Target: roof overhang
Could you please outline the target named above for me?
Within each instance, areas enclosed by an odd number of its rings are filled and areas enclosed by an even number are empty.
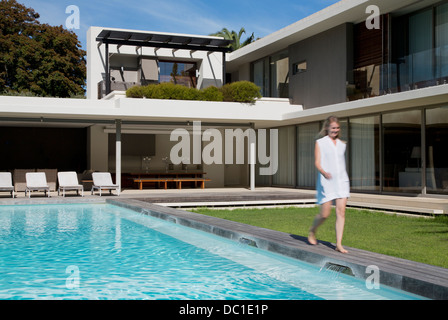
[[[141,47],[149,47],[162,48],[179,49],[215,52],[230,52],[229,44],[232,42],[219,37],[205,36],[198,36],[177,34],[146,32],[127,31],[123,30],[103,29],[96,38],[96,41],[100,43]]]
[[[225,125],[232,126],[238,125],[244,127],[251,122],[256,127],[267,122],[279,123],[282,119],[282,114],[300,110],[302,106],[290,105],[288,98],[278,101],[262,99],[251,105],[235,102],[224,102],[184,100],[167,100],[128,98],[123,97],[112,100],[97,100],[60,98],[0,96],[0,125],[51,126],[88,126],[94,124],[100,124],[109,125],[115,123],[118,118],[123,124],[146,125],[169,123],[181,126],[196,121],[200,121],[205,124],[219,126]]]
[[[253,105],[230,102],[171,100],[120,98],[113,100],[99,100],[52,98],[24,97],[12,97],[6,96],[0,97],[0,125],[33,125],[54,126],[58,125],[67,126],[100,124],[109,125],[114,124],[116,119],[122,120],[123,124],[146,125],[169,123],[181,126],[196,121],[200,121],[204,124],[211,125],[245,126],[250,123],[256,128],[270,128],[319,121],[331,115],[342,117],[353,117],[392,112],[425,106],[426,107],[447,106],[448,100],[448,84],[442,85],[347,102],[304,110],[301,105],[291,105],[287,99],[260,99]]]
[[[342,0],[322,10],[302,19],[250,44],[230,53],[227,57],[227,71],[232,72],[238,70],[239,66],[244,63],[250,63],[278,52],[287,49],[289,46],[345,23],[360,23],[367,20],[372,13],[367,10],[368,6],[373,5],[377,6],[380,10],[380,14],[392,13],[397,14],[404,14],[410,11],[414,11],[441,1],[439,0]]]
[[[299,111],[295,111],[283,114],[281,125],[294,125],[317,121],[321,121],[330,115],[336,116],[340,118],[353,117],[362,117],[368,115],[403,111],[420,107],[448,107],[448,84],[419,89],[358,100],[320,107],[313,108]]]

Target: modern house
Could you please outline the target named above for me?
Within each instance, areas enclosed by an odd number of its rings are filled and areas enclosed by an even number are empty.
[[[448,141],[448,1],[430,0],[343,0],[331,6],[231,53],[226,51],[227,41],[216,37],[92,27],[88,30],[87,65],[87,99],[32,98],[28,97],[0,97],[0,148],[8,157],[0,158],[0,170],[23,168],[51,167],[60,170],[94,170],[114,172],[123,185],[128,185],[127,176],[146,171],[181,170],[206,172],[209,187],[246,186],[276,186],[313,189],[315,185],[314,142],[324,119],[330,115],[337,115],[342,121],[343,140],[347,141],[347,161],[352,190],[358,192],[403,194],[448,195],[448,162],[445,151]],[[191,127],[199,121],[202,130],[215,129],[224,135],[225,129],[278,129],[278,165],[274,175],[261,175],[247,160],[243,163],[198,163],[186,158],[183,168],[168,168],[166,162],[176,141],[169,139],[173,130],[181,128],[193,133]],[[191,101],[126,98],[125,90],[131,86],[173,81],[190,87],[203,88],[241,80],[250,80],[260,87],[263,98],[252,105],[230,102]],[[199,143],[203,149],[211,142],[201,138]]]

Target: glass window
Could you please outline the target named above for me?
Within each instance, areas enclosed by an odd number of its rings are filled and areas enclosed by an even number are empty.
[[[441,5],[436,8],[436,18],[435,37],[436,43],[437,71],[437,78],[444,78],[446,81],[448,77],[448,3],[445,4]]]
[[[320,123],[311,123],[309,124],[299,125],[297,128],[297,185],[300,187],[310,187],[314,188],[316,184],[317,171],[315,167],[314,154],[315,142],[317,137],[320,130]]]
[[[287,51],[284,51],[277,54],[273,55],[252,63],[251,77],[253,82],[260,87],[262,96],[265,97],[272,97],[289,98],[289,60]]]
[[[282,53],[275,55],[271,57],[270,68],[271,66],[270,75],[270,83],[271,81],[270,89],[271,87],[270,97],[289,98],[288,84],[289,86],[289,61],[287,52],[282,52]]]
[[[300,73],[306,72],[307,68],[307,62],[305,61],[297,63],[295,63],[293,65],[293,73],[294,75]]]
[[[350,145],[349,149],[350,157],[350,170],[351,188],[354,190],[379,190],[379,116],[370,116],[372,117],[354,118],[350,118]]]
[[[446,3],[436,6],[432,6],[422,11],[418,11],[404,16],[392,17],[391,40],[391,45],[390,52],[391,63],[387,64],[388,80],[388,89],[393,92],[410,90],[447,83],[448,81],[448,3]]]
[[[176,84],[180,84],[189,87],[196,88],[197,83],[197,79],[196,74],[197,68],[195,63],[191,63],[170,61],[159,61],[159,66],[160,70],[159,77],[159,83],[170,82]]]
[[[383,191],[413,192],[421,192],[422,187],[421,160],[421,110],[413,110],[411,111],[404,111],[393,113],[383,115],[383,152],[384,156],[383,175]]]
[[[290,126],[288,127],[283,127],[279,128],[278,133],[278,168],[277,173],[273,175],[272,179],[273,185],[284,186],[295,186],[295,178],[294,174],[295,166],[295,146],[294,148],[295,140],[295,126]]]
[[[448,106],[426,110],[426,184],[428,193],[448,193],[448,161],[446,157],[446,149],[448,145]]]
[[[269,65],[268,59],[264,59],[258,61],[253,64],[253,81],[256,85],[260,87],[261,91],[261,95],[265,97],[269,97],[269,79],[268,75],[269,71],[268,67]]]
[[[416,83],[433,79],[433,16],[432,9],[429,9],[411,16],[409,19],[409,46],[410,60],[408,67],[411,69],[410,72],[412,76],[412,82]],[[423,85],[422,83],[421,85],[415,84],[419,87]]]
[[[275,155],[271,154],[271,143],[270,130],[272,129],[267,129],[265,132],[265,150],[266,154],[265,155],[271,158],[270,162],[267,164],[262,164],[258,161],[256,162],[255,177],[256,186],[271,186],[272,182],[271,179],[273,175],[267,174],[260,174],[260,168],[266,168],[270,166],[274,166],[274,161],[279,161],[275,157]],[[258,154],[261,142],[262,144],[264,140],[261,140],[261,134],[259,130],[257,133],[257,159],[260,160]]]

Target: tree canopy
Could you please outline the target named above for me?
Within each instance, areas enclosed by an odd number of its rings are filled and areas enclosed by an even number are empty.
[[[230,31],[226,28],[223,28],[222,30],[212,34],[209,35],[214,36],[218,36],[222,37],[227,40],[231,40],[232,42],[230,45],[231,50],[233,51],[253,42],[254,40],[254,33],[252,33],[247,39],[242,42],[241,43],[241,38],[244,33],[246,33],[245,29],[241,28],[238,33],[234,30]]]
[[[1,0],[0,5],[0,94],[20,94],[27,93],[38,96],[71,97],[84,94],[86,72],[85,51],[81,49],[81,45],[75,33],[67,30],[60,26],[51,26],[47,24],[42,24],[38,21],[39,15],[34,9],[28,8],[14,0]]]

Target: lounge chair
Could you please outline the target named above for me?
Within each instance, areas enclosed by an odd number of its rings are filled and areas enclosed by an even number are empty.
[[[14,187],[12,184],[12,176],[10,172],[0,172],[0,191],[9,191],[11,194],[12,198],[14,198]]]
[[[77,174],[78,173],[71,171],[67,172],[57,172],[59,185],[58,190],[58,194],[59,196],[61,190],[64,198],[65,196],[65,191],[72,190],[76,190],[76,191],[79,196],[79,192],[81,189],[81,196],[83,196],[83,192],[84,190],[83,186],[79,184]]]
[[[109,190],[110,195],[112,192],[112,190],[116,190],[118,196],[120,192],[118,185],[113,183],[112,181],[111,174],[108,172],[93,172],[92,175],[93,183],[91,191],[92,196],[94,191],[96,188],[99,192],[101,197],[102,193],[102,190]]]
[[[30,198],[32,190],[33,191],[44,191],[46,196],[48,191],[48,197],[50,197],[50,188],[47,183],[45,172],[27,172],[26,175],[26,183],[25,196],[26,196],[28,191],[28,197]]]

